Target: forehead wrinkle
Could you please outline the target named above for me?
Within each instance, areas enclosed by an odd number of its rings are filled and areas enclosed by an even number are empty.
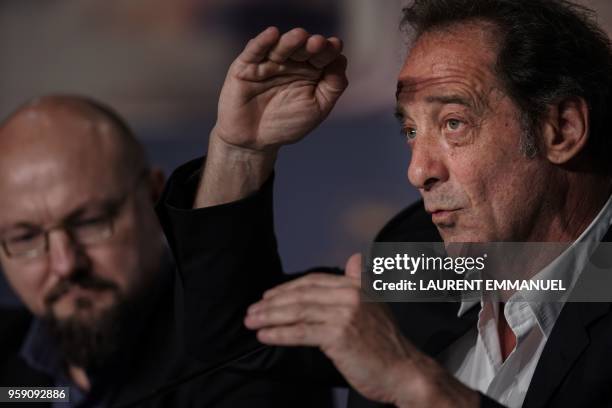
[[[496,42],[483,34],[491,34],[492,27],[485,23],[476,22],[471,24],[459,24],[447,30],[425,33],[416,40],[400,74],[396,95],[397,100],[405,99],[410,103],[412,94],[422,91],[426,92],[428,87],[432,88],[431,94],[438,96],[447,96],[455,93],[468,96],[477,112],[482,114],[489,107],[488,98],[491,93],[491,88],[501,88],[495,69],[497,58]]]
[[[492,88],[487,91],[484,87],[475,83],[469,85],[463,76],[449,76],[445,77],[427,78],[421,80],[410,78],[401,80],[398,84],[398,92],[397,97],[398,105],[402,103],[409,103],[414,101],[418,93],[423,92],[427,92],[423,99],[427,104],[457,104],[465,106],[473,110],[476,114],[481,115],[489,109],[489,105],[488,96],[490,95]],[[427,88],[433,88],[430,92]],[[406,107],[402,108],[406,113]]]
[[[467,97],[457,94],[450,94],[448,95],[432,95],[425,98],[426,103],[434,104],[432,103],[441,104],[456,104],[465,106],[470,108],[474,108],[474,104],[471,98]]]

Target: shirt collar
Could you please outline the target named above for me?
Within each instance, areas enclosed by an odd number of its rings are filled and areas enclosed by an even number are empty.
[[[31,367],[43,372],[55,378],[62,372],[62,361],[55,341],[53,337],[49,335],[44,323],[39,319],[34,319],[20,350],[20,354]]]
[[[587,262],[589,254],[585,251],[576,251],[577,243],[599,243],[612,225],[612,194],[596,217],[575,241],[558,257],[536,274],[533,278],[542,280],[555,279],[560,279],[567,282],[571,282],[568,288],[568,294]],[[548,337],[563,307],[564,302],[546,302],[538,301],[533,298],[534,294],[528,290],[515,293],[511,298],[512,301],[526,301],[531,309],[542,332]],[[461,302],[457,316],[461,317],[471,309],[480,303],[482,308],[482,301],[471,300]]]

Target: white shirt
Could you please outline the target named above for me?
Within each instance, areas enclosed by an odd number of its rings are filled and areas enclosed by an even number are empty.
[[[538,302],[529,291],[523,291],[513,294],[504,307],[504,314],[507,322],[517,339],[516,346],[506,360],[502,361],[498,331],[498,302],[482,301],[477,326],[458,339],[441,354],[441,362],[459,380],[466,385],[483,393],[504,405],[511,407],[521,407],[537,364],[547,340],[564,305],[564,302]],[[535,275],[532,279],[561,279],[565,282],[571,282],[566,292],[570,292],[580,273],[588,261],[589,251],[571,251],[576,243],[599,243],[612,224],[612,195],[597,216],[574,243],[556,259]],[[479,303],[472,301],[462,303],[457,314],[461,316]]]

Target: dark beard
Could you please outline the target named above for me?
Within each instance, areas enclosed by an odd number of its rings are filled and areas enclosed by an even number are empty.
[[[68,282],[60,284],[55,293],[59,296],[50,296],[43,322],[49,330],[50,335],[54,338],[60,353],[67,364],[82,368],[89,372],[98,372],[107,369],[117,361],[121,350],[128,349],[132,340],[142,327],[142,311],[146,305],[142,295],[145,291],[125,297],[112,282],[105,282],[96,277],[89,276],[80,278],[81,282]],[[67,318],[57,319],[54,315],[52,309],[53,301],[57,298],[72,285],[76,285],[89,288],[100,288],[95,290],[108,290],[113,292],[114,300],[111,306],[103,310],[95,310],[92,301],[84,298],[76,300],[75,314]]]
[[[127,343],[130,336],[127,330],[129,326],[127,322],[132,321],[131,302],[127,302],[117,294],[114,304],[105,310],[98,312],[94,315],[87,312],[93,308],[90,300],[86,299],[78,301],[75,315],[61,320],[56,318],[48,311],[44,316],[43,320],[50,334],[54,338],[60,353],[67,364],[83,368],[89,372],[97,372],[109,365],[123,345]]]

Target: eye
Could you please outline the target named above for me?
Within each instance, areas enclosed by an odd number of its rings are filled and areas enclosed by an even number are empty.
[[[402,129],[402,133],[406,138],[408,140],[412,140],[416,138],[417,132],[416,128],[410,127],[406,127]]]
[[[36,231],[27,231],[29,232],[24,232],[17,234],[13,234],[6,239],[7,242],[18,244],[16,243],[26,243],[32,241],[33,241],[39,237],[40,237],[41,233],[42,232]]]
[[[82,227],[95,226],[107,222],[110,217],[110,215],[100,215],[102,216],[98,216],[80,220],[75,221],[71,223],[71,226],[77,228]]]
[[[448,119],[450,120],[446,120],[445,125],[446,129],[450,131],[455,131],[459,130],[464,123],[464,122],[458,119]]]

